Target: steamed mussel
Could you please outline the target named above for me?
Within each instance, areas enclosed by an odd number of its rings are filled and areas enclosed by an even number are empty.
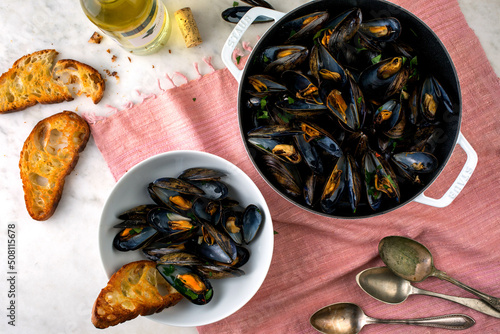
[[[438,73],[427,68],[427,64],[414,46],[415,34],[411,27],[407,28],[395,17],[374,17],[353,7],[337,16],[329,11],[315,12],[283,23],[279,39],[255,54],[247,82],[243,83],[243,96],[253,100],[242,112],[242,119],[252,118],[252,122],[245,123],[245,139],[258,167],[277,189],[295,202],[320,213],[350,217],[364,216],[392,208],[411,197],[431,180],[440,163],[434,152],[442,140],[446,119],[455,114],[453,100],[447,92]]]
[[[251,204],[244,206],[230,196],[230,187],[224,181],[225,173],[214,169],[197,167],[184,170],[178,177],[165,177],[156,179],[146,187],[154,204],[138,205],[118,215],[118,219],[123,220],[114,227],[120,229],[113,241],[114,249],[123,252],[140,250],[146,258],[156,262],[159,273],[179,292],[187,299],[193,303],[201,305],[208,303],[212,298],[213,292],[209,279],[236,277],[246,274],[241,268],[249,259],[250,253],[247,247],[257,235],[264,220],[263,214],[258,206]]]

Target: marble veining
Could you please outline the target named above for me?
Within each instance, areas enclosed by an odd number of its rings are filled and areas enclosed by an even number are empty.
[[[97,331],[90,322],[91,307],[100,290],[107,284],[107,278],[100,262],[97,231],[103,205],[115,182],[94,142],[91,138],[74,171],[67,179],[62,199],[55,214],[46,222],[32,221],[25,208],[18,166],[20,152],[25,139],[38,121],[62,110],[72,110],[105,116],[117,109],[123,109],[129,102],[140,103],[144,94],[159,93],[159,87],[170,88],[165,75],[171,76],[178,85],[184,82],[175,72],[183,73],[190,80],[198,77],[192,63],[198,63],[201,74],[210,73],[210,67],[203,61],[203,57],[211,57],[211,62],[216,69],[224,67],[219,52],[234,26],[219,19],[222,10],[232,5],[232,1],[164,0],[172,20],[174,11],[184,7],[191,7],[204,41],[200,46],[187,50],[174,20],[170,40],[167,46],[156,54],[143,57],[127,54],[106,37],[99,46],[86,42],[96,29],[84,15],[77,1],[56,0],[46,1],[24,0],[1,0],[0,5],[0,29],[2,33],[0,44],[0,72],[8,71],[15,59],[39,49],[54,48],[60,53],[59,58],[72,58],[89,64],[103,73],[116,71],[119,78],[106,76],[107,86],[105,96],[98,106],[85,97],[78,97],[74,101],[53,105],[38,105],[20,112],[0,115],[0,178],[2,185],[0,192],[0,213],[2,224],[0,231],[0,260],[4,273],[7,259],[7,237],[6,224],[16,224],[17,307],[16,327],[9,326],[5,318],[5,304],[2,296],[0,333],[92,333]],[[500,75],[500,31],[497,20],[500,15],[500,2],[496,0],[458,0],[468,22],[479,38],[496,73]],[[195,328],[168,327],[139,316],[139,318],[108,330],[105,333],[161,333],[192,334],[197,332]],[[271,1],[277,10],[286,12],[308,1],[302,0]],[[253,45],[266,29],[266,25],[249,28],[244,38]],[[8,290],[6,279],[1,279],[0,292],[3,296]]]

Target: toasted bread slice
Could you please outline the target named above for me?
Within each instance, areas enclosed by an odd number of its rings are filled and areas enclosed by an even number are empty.
[[[54,213],[62,194],[65,178],[74,168],[79,158],[79,153],[86,147],[90,134],[90,129],[86,121],[74,112],[65,111],[49,117],[39,122],[34,128],[26,140],[21,152],[19,165],[27,209],[31,217],[36,220],[46,220]]]
[[[178,303],[184,297],[171,286],[167,283],[157,270],[155,261],[142,260],[127,264],[117,271],[110,279],[106,287],[102,289],[94,304],[91,318],[92,322],[96,328],[106,328],[135,318],[140,315],[150,315],[161,311]]]
[[[80,85],[76,92],[77,95],[85,94],[88,97],[96,104],[100,101],[103,95],[105,87],[105,83],[99,72],[90,66],[71,59],[63,59],[58,61],[54,67],[53,73],[62,80],[62,83],[66,85],[76,84]]]
[[[46,104],[73,100],[72,94],[67,87],[53,78],[52,73],[53,62],[58,53],[54,50],[41,50],[28,55],[23,56],[14,63],[11,69],[0,77],[0,113],[21,110],[39,103]]]
[[[39,103],[46,104],[56,103],[73,100],[72,94],[69,88],[60,78],[56,76],[53,70],[54,60],[58,53],[56,50],[50,49],[35,52],[31,54],[23,56],[14,63],[11,69],[0,76],[0,114],[10,112],[21,110]],[[76,71],[70,70],[70,75],[74,83],[77,78],[81,84],[81,91],[86,95],[90,95],[95,104],[101,99],[105,87],[104,81],[98,71],[87,65],[71,60],[64,60],[59,66],[55,65],[59,70],[58,76],[62,75],[64,71],[62,68],[69,68],[67,63],[72,63]]]

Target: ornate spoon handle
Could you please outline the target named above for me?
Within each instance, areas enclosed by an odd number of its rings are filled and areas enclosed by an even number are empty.
[[[498,298],[488,295],[477,290],[464,284],[453,278],[449,276],[444,272],[436,269],[432,275],[438,278],[449,282],[475,295],[483,300],[496,310],[500,312],[500,301]]]
[[[377,319],[368,317],[367,323],[392,324],[401,324],[423,326],[439,328],[447,329],[452,330],[462,330],[467,329],[471,327],[475,324],[475,320],[467,315],[459,314],[450,314],[452,315],[447,315],[432,317],[412,319]]]
[[[500,318],[500,312],[493,308],[487,303],[483,299],[460,297],[456,296],[452,296],[431,291],[420,289],[413,286],[413,291],[418,294],[423,295],[436,297],[463,305],[470,308],[482,313],[489,315],[496,318]]]

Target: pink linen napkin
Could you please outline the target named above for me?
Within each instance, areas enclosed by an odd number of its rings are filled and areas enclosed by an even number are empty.
[[[275,249],[269,273],[260,290],[248,304],[231,316],[216,323],[198,328],[199,333],[316,333],[309,324],[309,318],[314,311],[328,304],[339,302],[353,302],[361,306],[368,315],[379,318],[415,318],[463,312],[473,317],[477,324],[465,333],[498,333],[499,320],[444,300],[422,296],[413,296],[401,305],[386,305],[369,297],[356,284],[355,275],[368,267],[384,265],[378,255],[377,247],[380,240],[387,235],[401,235],[416,239],[428,247],[433,252],[435,265],[457,279],[491,295],[500,296],[500,208],[498,202],[500,143],[499,139],[500,83],[489,64],[478,40],[467,24],[456,0],[435,0],[429,1],[397,0],[393,1],[419,16],[437,33],[450,53],[458,72],[463,98],[462,132],[478,153],[479,163],[468,184],[451,205],[440,209],[412,203],[392,212],[369,219],[345,220],[327,218],[309,213],[294,206],[274,192],[259,175],[247,156],[239,132],[237,118],[237,83],[227,69],[218,70],[181,86],[161,92],[139,104],[104,119],[89,119],[95,141],[115,178],[119,179],[130,167],[152,155],[171,150],[187,149],[204,151],[218,155],[234,163],[250,176],[262,192],[270,208],[275,231]],[[457,148],[441,175],[425,194],[439,198],[458,174],[465,160],[463,151]],[[375,325],[365,327],[363,333],[397,333],[404,330],[413,333],[440,333],[444,330],[430,328]],[[444,293],[473,297],[459,288],[435,278],[430,278],[416,286]]]

